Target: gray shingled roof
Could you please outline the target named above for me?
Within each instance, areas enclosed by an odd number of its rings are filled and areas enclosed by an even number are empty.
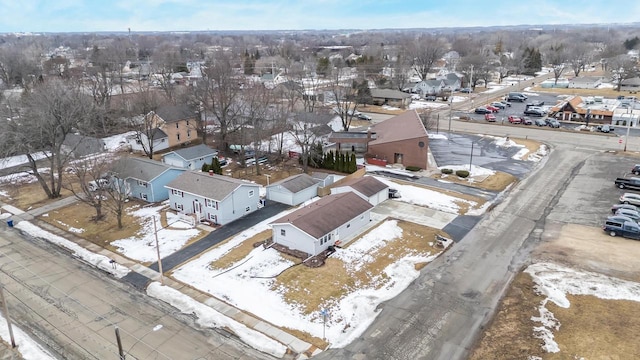
[[[411,94],[405,93],[397,90],[389,89],[371,89],[371,93],[372,97],[377,98],[400,99],[404,99],[406,98],[411,97]]]
[[[281,186],[286,189],[295,194],[318,183],[318,181],[314,179],[310,176],[306,174],[298,174],[279,181],[272,183],[269,187]]]
[[[369,202],[352,192],[348,192],[326,196],[321,199],[280,218],[270,224],[277,224],[290,223],[315,238],[319,238],[338,228],[373,207]]]
[[[182,158],[187,161],[201,158],[205,157],[209,155],[217,155],[218,151],[207,146],[203,144],[200,144],[193,146],[179,149],[166,154],[163,156],[167,156],[169,154],[174,153]]]
[[[383,190],[388,188],[388,186],[374,177],[370,176],[365,176],[365,177],[349,180],[339,185],[342,186],[348,186],[352,188],[365,196],[369,197],[374,195]]]
[[[226,176],[199,172],[187,171],[169,183],[166,187],[186,192],[206,198],[218,201],[222,201],[241,185],[255,186],[257,191],[259,185],[253,184]]]
[[[111,169],[120,178],[125,179],[132,178],[148,182],[154,179],[169,169],[179,169],[160,162],[148,159],[138,158],[123,158],[118,160]]]
[[[174,122],[185,119],[190,119],[195,118],[195,112],[187,106],[181,105],[179,106],[169,105],[167,106],[163,106],[157,109],[155,113],[167,123]]]

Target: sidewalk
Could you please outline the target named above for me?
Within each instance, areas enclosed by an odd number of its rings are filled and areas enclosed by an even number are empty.
[[[212,296],[180,282],[165,276],[162,280],[163,284],[172,288],[232,319],[279,342],[288,348],[297,357],[284,357],[290,359],[307,359],[323,351],[311,344],[299,339],[280,329],[276,326],[250,314],[244,312]],[[152,281],[161,282],[160,273],[134,261],[97,245],[36,218],[35,217],[57,208],[62,207],[74,202],[67,198],[40,208],[25,212],[10,205],[0,204],[1,209],[12,214],[11,218],[15,225],[21,221],[28,221],[45,230],[68,240],[91,252],[105,256],[116,261],[118,265],[128,268],[131,272],[121,279],[144,291],[146,286]],[[141,283],[145,284],[141,289]]]

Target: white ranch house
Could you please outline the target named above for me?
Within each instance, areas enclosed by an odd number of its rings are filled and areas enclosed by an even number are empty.
[[[374,206],[388,199],[389,195],[389,187],[382,182],[371,176],[366,176],[359,178],[350,180],[331,188],[331,194],[336,194],[348,192],[353,192],[365,200],[366,200]]]
[[[306,174],[299,174],[287,178],[269,185],[266,188],[266,199],[289,205],[298,205],[316,196],[318,192],[319,181]]]

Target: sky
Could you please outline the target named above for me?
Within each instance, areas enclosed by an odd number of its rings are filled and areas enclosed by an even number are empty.
[[[0,0],[0,32],[86,32],[109,31],[171,31],[226,30],[307,30],[459,27],[534,24],[586,24],[628,23],[637,21],[640,13],[640,2],[627,0],[540,0],[536,1],[474,0],[257,0],[52,0]]]

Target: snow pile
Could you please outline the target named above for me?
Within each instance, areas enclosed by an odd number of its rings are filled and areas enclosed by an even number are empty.
[[[94,253],[66,239],[38,227],[27,221],[20,221],[14,226],[17,228],[25,232],[34,237],[42,238],[52,243],[56,244],[72,251],[73,255],[108,273],[110,273],[119,278],[123,277],[129,273],[129,269],[120,265],[116,264],[116,269],[113,269],[110,259],[106,256]]]
[[[470,98],[467,96],[453,96],[449,98],[451,102],[461,102],[466,101]]]
[[[512,156],[512,159],[517,160],[523,160],[523,159],[529,152],[529,150],[525,147],[521,148],[516,154]]]
[[[544,156],[548,155],[548,148],[546,145],[542,144],[539,148],[534,154],[530,154],[527,159],[528,161],[539,162]]]
[[[329,311],[326,326],[326,337],[333,347],[341,347],[347,345],[361,334],[373,321],[377,315],[377,306],[382,302],[394,297],[406,288],[419,274],[414,263],[431,261],[437,255],[419,254],[399,259],[382,271],[386,274],[387,282],[357,289],[347,294],[344,298],[327,301],[315,312],[308,314],[304,312],[295,304],[288,304],[278,288],[274,289],[276,282],[272,277],[294,264],[290,261],[285,259],[274,249],[255,248],[243,259],[223,270],[210,268],[210,264],[230,250],[230,245],[224,244],[220,248],[212,249],[174,271],[174,277],[198,289],[209,293],[245,311],[252,313],[268,322],[276,323],[283,327],[302,330],[320,338],[323,333],[323,322],[319,312],[323,307]],[[370,254],[386,242],[402,234],[396,220],[389,220],[369,232],[366,236],[343,249],[338,249],[334,256],[345,261],[345,265],[356,269],[372,260]],[[249,229],[229,241],[237,246],[243,239],[249,238],[260,229]]]
[[[398,169],[390,167],[391,166],[385,167],[375,165],[367,164],[366,165],[366,171],[369,172],[383,172],[388,173],[405,176],[411,178],[416,178],[419,177],[412,172],[407,170]]]
[[[433,101],[427,101],[418,100],[411,102],[409,105],[409,109],[417,109],[434,108],[438,109],[439,108],[446,108],[448,107],[448,103],[437,102]]]
[[[437,139],[448,140],[447,136],[442,134],[438,134],[428,133],[428,138],[431,139]]]
[[[494,142],[496,146],[508,148],[506,147],[524,147],[524,145],[517,144],[516,142],[512,140],[508,137],[496,137]]]
[[[162,258],[168,256],[180,249],[192,238],[200,234],[199,229],[180,229],[176,230],[164,228],[163,229],[159,221],[159,213],[166,205],[159,205],[161,206],[145,207],[141,208],[130,213],[134,217],[138,218],[142,226],[141,230],[135,235],[131,237],[111,242],[111,245],[117,247],[119,252],[128,257],[143,262],[152,262],[157,261],[156,238],[156,233],[154,233],[154,221],[156,221],[157,239],[160,249],[160,254]]]
[[[137,133],[134,131],[131,131],[121,134],[114,135],[109,137],[106,137],[102,139],[108,152],[115,152],[125,148],[128,146],[127,140],[126,140],[128,136],[132,136]]]
[[[184,314],[195,315],[197,324],[206,328],[228,328],[244,342],[256,349],[279,358],[283,357],[287,347],[257,331],[253,330],[242,324],[216,311],[210,307],[199,302],[173,288],[162,286],[157,282],[153,282],[147,288],[147,294],[166,302],[177,308]]]
[[[444,193],[417,186],[407,185],[394,182],[382,177],[376,177],[376,178],[390,187],[397,189],[401,193],[401,198],[393,199],[393,201],[400,201],[421,206],[449,213],[458,214],[460,213],[460,203],[468,203],[470,208],[477,206],[476,202],[463,199],[451,196]]]
[[[396,110],[401,110],[400,108],[387,105],[385,105],[381,106],[382,109],[395,111]]]
[[[545,306],[549,300],[563,308],[567,308],[571,305],[565,294],[578,295],[589,295],[608,300],[627,300],[640,302],[640,284],[633,282],[614,278],[596,273],[576,270],[552,263],[538,263],[528,266],[525,272],[531,275],[535,284],[535,289],[537,293],[547,297],[542,301],[539,308],[540,316],[531,319],[542,324],[538,327],[534,327],[534,335],[545,342],[543,348],[549,352],[560,352],[559,345],[555,342],[552,330],[557,330],[561,327],[559,322]]]
[[[479,176],[490,176],[495,174],[495,171],[490,169],[474,165],[468,166],[470,165],[447,165],[438,167],[440,170],[445,169],[450,169],[454,171],[461,170],[465,170],[470,172],[470,177]]]
[[[45,349],[39,345],[37,341],[32,340],[30,336],[18,327],[15,322],[12,322],[12,329],[16,345],[17,345],[16,349],[20,354],[22,359],[27,360],[43,360],[50,359],[52,360],[57,359]],[[9,343],[10,336],[6,320],[0,313],[0,338],[4,339]],[[7,358],[13,358],[11,355]]]
[[[27,155],[19,155],[0,159],[0,169],[2,169],[21,165],[28,164],[29,160],[28,161]],[[40,160],[46,158],[48,153],[43,152],[39,152],[31,155],[34,160]]]

